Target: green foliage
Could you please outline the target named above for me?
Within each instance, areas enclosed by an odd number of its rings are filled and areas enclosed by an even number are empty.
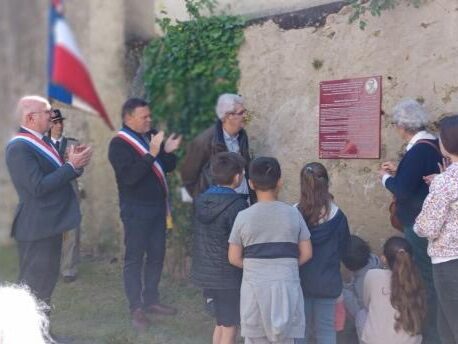
[[[224,15],[207,17],[200,15],[203,9],[212,15],[216,2],[215,0],[185,0],[187,10],[191,20],[183,22],[179,21],[175,23],[168,17],[159,20],[159,24],[164,33],[162,37],[151,41],[144,51],[144,62],[145,68],[144,79],[145,89],[155,121],[166,125],[168,132],[177,132],[184,135],[185,141],[192,138],[215,121],[215,106],[218,96],[223,93],[236,93],[240,74],[237,57],[240,46],[244,38],[243,31],[245,23],[242,17]],[[169,185],[174,222],[174,228],[169,234],[166,269],[174,278],[185,278],[189,269],[190,227],[191,223],[191,205],[181,203],[179,194],[180,180],[176,172],[169,179]]]
[[[200,18],[201,16],[200,11],[206,9],[212,14],[214,13],[214,9],[218,1],[214,0],[185,0],[186,8],[189,15],[193,18]]]
[[[349,18],[349,22],[352,23],[358,20],[360,29],[364,30],[367,25],[366,21],[360,19],[364,14],[369,13],[373,16],[380,16],[383,11],[387,10],[392,9],[397,6],[401,2],[405,2],[411,4],[415,7],[419,7],[423,0],[346,0],[352,7],[352,12]]]
[[[219,94],[226,92],[236,93],[240,74],[237,57],[240,46],[244,38],[243,34],[244,20],[240,17],[226,15],[205,17],[200,14],[201,9],[207,9],[211,14],[215,4],[215,0],[202,0],[198,1],[186,0],[186,7],[192,20],[173,24],[170,18],[159,19],[159,24],[164,32],[164,36],[154,40],[147,46],[144,53],[145,73],[144,78],[145,88],[155,119],[160,121],[167,125],[168,130],[182,133],[187,140],[215,121],[214,107]]]

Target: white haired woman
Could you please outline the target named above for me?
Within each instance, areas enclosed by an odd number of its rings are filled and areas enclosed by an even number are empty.
[[[48,333],[49,322],[45,313],[49,307],[45,303],[38,300],[30,291],[27,286],[7,285],[0,285],[0,344],[16,344],[20,343],[35,344],[48,344],[55,343]]]
[[[414,258],[423,278],[428,295],[428,315],[423,336],[426,343],[437,343],[437,332],[435,323],[436,305],[436,295],[433,284],[431,258],[427,255],[427,240],[416,235],[412,228],[416,218],[420,212],[424,201],[429,191],[429,186],[425,181],[425,177],[440,172],[439,167],[442,160],[438,139],[426,130],[430,116],[421,104],[412,99],[404,99],[393,108],[393,118],[392,122],[401,138],[407,143],[405,154],[398,165],[392,161],[382,162],[381,169],[382,183],[394,196],[396,200],[396,215],[403,228],[405,237],[412,247]]]

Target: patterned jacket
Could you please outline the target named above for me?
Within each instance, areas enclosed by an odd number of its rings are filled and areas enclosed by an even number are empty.
[[[446,171],[434,178],[430,187],[430,192],[425,200],[422,210],[418,217],[414,226],[414,231],[420,236],[428,238],[428,253],[430,257],[444,258],[451,257],[458,257],[458,163],[454,163],[448,167]]]

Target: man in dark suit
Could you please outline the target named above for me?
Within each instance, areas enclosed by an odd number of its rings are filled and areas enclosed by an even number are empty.
[[[78,266],[80,255],[80,244],[81,226],[78,225],[77,227],[64,233],[63,240],[61,263],[61,274],[65,283],[70,283],[76,280],[78,271]],[[48,135],[57,151],[65,162],[67,159],[67,151],[72,145],[76,147],[79,146],[79,141],[70,137],[63,136],[65,118],[59,109],[54,109],[51,118],[51,126]],[[81,185],[78,179],[75,179],[71,182],[79,203],[81,200],[83,193]]]
[[[21,126],[17,134],[8,144],[6,150],[6,163],[13,183],[19,197],[19,202],[12,228],[12,235],[16,241],[18,246],[20,269],[18,282],[27,284],[35,295],[49,305],[52,293],[58,279],[62,244],[62,236],[65,231],[72,229],[79,225],[81,217],[78,201],[71,185],[71,181],[78,177],[91,158],[92,150],[89,146],[71,147],[68,153],[68,161],[64,162],[55,150],[46,134],[50,127],[51,106],[46,99],[38,96],[27,96],[20,99],[18,103],[17,112]]]
[[[168,202],[168,189],[165,174],[172,171],[176,164],[176,157],[173,153],[179,146],[182,138],[172,135],[164,141],[164,132],[151,132],[151,113],[147,103],[143,99],[132,98],[125,102],[122,109],[122,115],[123,127],[111,141],[109,149],[109,158],[114,170],[119,192],[120,213],[124,228],[125,257],[124,262],[124,284],[131,314],[133,327],[139,330],[146,330],[152,324],[144,312],[165,315],[172,315],[176,313],[176,309],[159,303],[158,285],[160,280],[165,253],[166,229],[166,220],[170,215],[170,210]]]

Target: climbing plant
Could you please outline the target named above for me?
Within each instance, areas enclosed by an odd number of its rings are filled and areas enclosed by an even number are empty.
[[[352,7],[352,11],[349,18],[350,23],[357,21],[359,22],[359,27],[364,30],[367,24],[365,20],[361,19],[364,14],[369,13],[373,16],[380,16],[383,11],[387,10],[392,9],[398,5],[399,3],[404,2],[411,4],[415,7],[418,7],[425,0],[346,0]]]
[[[200,12],[205,9],[212,13],[215,5],[215,0],[185,0],[187,11],[190,17],[190,21],[179,21],[175,23],[168,17],[159,20],[159,24],[165,34],[161,37],[154,40],[146,47],[144,55],[145,70],[144,79],[145,88],[155,118],[167,124],[168,129],[182,133],[187,139],[195,135],[214,121],[215,117],[214,109],[216,100],[219,94],[226,92],[236,93],[240,74],[237,57],[240,46],[243,40],[244,19],[238,16],[221,15],[203,16]]]
[[[240,46],[244,38],[243,31],[245,24],[244,19],[238,16],[220,15],[202,16],[203,10],[212,15],[216,4],[216,0],[185,0],[186,8],[191,20],[174,22],[167,16],[157,21],[163,32],[163,37],[152,40],[144,50],[144,82],[146,95],[150,103],[155,123],[160,122],[166,125],[168,133],[174,131],[183,135],[186,142],[215,121],[215,104],[218,96],[224,92],[236,93],[240,74],[237,57]],[[172,208],[175,225],[169,236],[166,269],[174,277],[185,278],[189,269],[189,260],[191,215],[191,205],[181,202],[178,191],[181,184],[178,174],[174,173],[169,179]],[[183,150],[177,153],[182,156]]]

